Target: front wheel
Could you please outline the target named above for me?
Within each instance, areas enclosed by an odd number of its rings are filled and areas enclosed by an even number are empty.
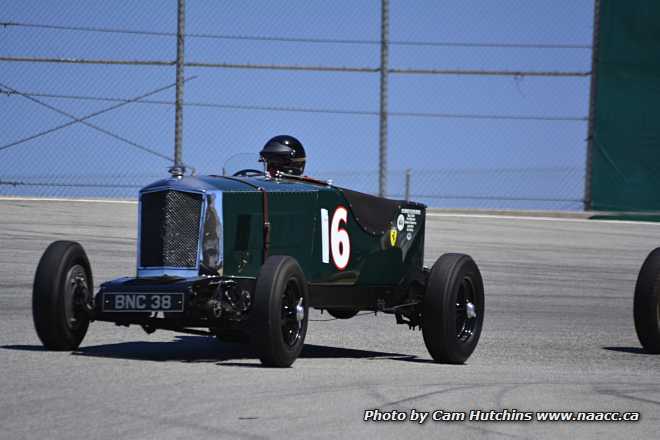
[[[251,336],[254,346],[261,361],[265,366],[282,367],[289,367],[298,357],[303,347],[307,329],[308,319],[308,288],[303,272],[295,259],[287,256],[271,256],[266,261],[258,274],[255,292],[255,300],[252,315],[252,323],[253,331]]]
[[[656,248],[647,257],[643,264],[637,279],[634,297],[634,319],[636,332],[640,342],[646,351],[653,354],[660,354],[660,297],[659,293],[660,285],[660,248]]]
[[[422,305],[422,331],[425,344],[433,359],[437,362],[459,364],[465,362],[475,349],[481,333],[484,315],[484,291],[483,282],[479,269],[470,256],[462,254],[445,254],[440,257],[431,268]]]
[[[91,268],[87,257],[82,247],[79,243],[71,241],[55,241],[47,248],[39,262],[34,280],[32,302],[33,318],[36,331],[39,338],[47,349],[68,351],[77,349],[86,334],[89,323],[89,316],[86,309],[90,306],[92,300],[93,282]]]

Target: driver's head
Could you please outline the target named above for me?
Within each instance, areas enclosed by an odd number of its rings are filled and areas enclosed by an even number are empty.
[[[260,152],[260,161],[265,162],[267,171],[272,175],[279,171],[287,174],[298,175],[302,175],[304,170],[306,159],[305,151],[301,143],[294,137],[286,135],[280,135],[272,138],[268,141]]]

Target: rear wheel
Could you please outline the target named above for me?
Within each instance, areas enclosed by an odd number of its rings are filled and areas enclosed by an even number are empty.
[[[431,269],[422,305],[422,332],[427,349],[436,362],[453,363],[464,363],[476,348],[482,328],[484,313],[484,291],[482,278],[476,263],[466,254],[445,254],[438,259]]]
[[[634,317],[636,333],[642,345],[647,352],[660,355],[660,248],[656,248],[647,257],[643,264],[637,279],[634,300]]]
[[[79,243],[71,241],[55,241],[47,248],[39,262],[34,281],[32,303],[34,325],[38,336],[47,349],[68,351],[76,349],[82,341],[87,331],[89,323],[89,316],[86,309],[90,306],[92,300],[93,282],[91,268],[87,257],[82,247]]]
[[[253,327],[252,339],[253,344],[262,363],[267,366],[280,367],[289,367],[299,355],[303,347],[308,323],[308,288],[302,271],[295,259],[287,256],[271,256],[266,261],[259,272],[255,292],[255,299],[252,317]]]

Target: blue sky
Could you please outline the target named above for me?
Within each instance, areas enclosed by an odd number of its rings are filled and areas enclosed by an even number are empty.
[[[403,170],[413,169],[413,193],[434,206],[514,207],[578,209],[583,188],[586,121],[543,121],[393,116],[389,117],[388,194],[401,195]],[[184,115],[184,160],[205,173],[220,172],[226,159],[237,153],[257,151],[270,136],[286,133],[299,137],[308,149],[308,173],[367,191],[377,190],[378,116],[186,107]],[[390,40],[401,41],[591,45],[593,2],[560,0],[440,1],[391,0]],[[586,117],[588,109],[589,78],[562,78],[390,75],[390,112]],[[186,33],[366,40],[380,39],[380,1],[218,1],[187,0]],[[234,105],[378,111],[378,73],[336,73],[188,68],[185,75],[198,77],[186,84],[185,101]],[[166,173],[168,162],[78,124],[1,152],[4,180],[139,184]],[[174,82],[174,68],[154,67],[64,65],[0,62],[0,81],[20,91],[102,97],[131,98]],[[176,31],[176,1],[42,1],[4,1],[0,21],[172,32]],[[175,38],[50,30],[8,26],[0,29],[0,55],[165,60],[175,58]],[[390,67],[589,71],[590,49],[469,48],[392,45]],[[321,44],[190,38],[185,42],[187,61],[275,64],[379,66],[378,44]],[[142,145],[170,155],[173,147],[174,111],[170,105],[130,104],[90,121]],[[0,96],[1,117],[0,146],[69,120],[19,96]],[[134,189],[11,187],[0,185],[0,193],[28,192],[49,195],[126,195]],[[113,103],[51,98],[38,98],[80,116],[108,107]],[[173,88],[151,99],[174,100]],[[509,199],[563,199],[542,202]]]

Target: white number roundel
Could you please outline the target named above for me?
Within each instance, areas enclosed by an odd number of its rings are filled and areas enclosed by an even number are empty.
[[[348,212],[346,208],[342,206],[338,206],[334,212],[331,223],[330,232],[330,236],[331,252],[333,261],[338,270],[343,270],[347,267],[350,257],[351,246],[349,234],[345,229],[340,227],[342,223],[346,226],[348,219]]]

